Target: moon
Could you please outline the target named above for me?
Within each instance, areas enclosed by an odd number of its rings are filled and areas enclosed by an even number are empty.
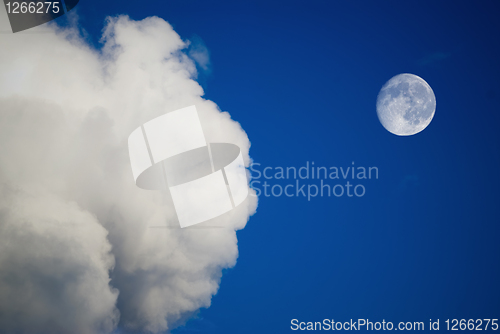
[[[436,99],[433,91],[427,82],[418,76],[412,74],[404,73],[395,76],[385,83],[378,94],[376,106],[378,118],[383,126],[390,132],[399,136],[408,136],[416,134],[425,129],[430,123],[434,117],[436,106]]]

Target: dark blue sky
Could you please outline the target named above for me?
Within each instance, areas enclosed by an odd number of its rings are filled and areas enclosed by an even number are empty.
[[[252,143],[250,154],[262,166],[304,166],[308,160],[319,166],[376,166],[379,170],[379,180],[362,181],[367,190],[364,197],[316,198],[308,202],[304,197],[261,197],[257,213],[238,235],[240,255],[235,268],[225,271],[219,293],[212,299],[212,306],[173,333],[289,333],[291,319],[318,321],[327,318],[342,320],[368,318],[373,321],[425,321],[451,318],[500,318],[499,172],[500,168],[500,45],[500,6],[497,2],[423,1],[281,1],[110,1],[81,0],[77,8],[82,24],[96,45],[106,16],[126,13],[135,20],[155,15],[167,20],[184,39],[200,37],[210,51],[212,72],[199,74],[207,98],[214,101],[241,123]],[[434,90],[437,102],[436,115],[427,129],[412,137],[398,137],[385,130],[376,118],[375,103],[378,92],[387,80],[398,73],[413,73],[425,79]]]

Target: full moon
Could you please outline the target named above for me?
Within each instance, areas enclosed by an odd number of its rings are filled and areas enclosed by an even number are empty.
[[[404,73],[395,76],[385,83],[378,94],[376,106],[378,118],[383,126],[390,132],[396,135],[403,136],[408,136],[416,134],[425,129],[430,123],[434,117],[436,106],[436,100],[433,91],[427,82],[416,75]]]

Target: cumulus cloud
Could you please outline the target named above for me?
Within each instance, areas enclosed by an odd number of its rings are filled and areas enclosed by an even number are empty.
[[[213,102],[202,98],[203,90],[197,82],[195,62],[188,56],[187,43],[162,19],[155,17],[134,21],[125,16],[108,18],[102,37],[102,49],[96,51],[84,41],[77,27],[63,29],[52,24],[35,28],[26,33],[0,34],[0,331],[26,333],[108,333],[118,328],[123,331],[162,332],[174,328],[200,308],[210,306],[211,298],[218,290],[223,268],[234,266],[238,255],[236,231],[244,227],[258,204],[253,196],[234,210],[205,224],[222,228],[175,229],[176,217],[166,193],[143,190],[135,186],[131,172],[127,146],[128,135],[141,124],[164,113],[196,104],[207,142],[232,142],[240,147],[246,164],[250,163],[248,137],[239,124]],[[8,30],[6,15],[0,10],[0,30]]]

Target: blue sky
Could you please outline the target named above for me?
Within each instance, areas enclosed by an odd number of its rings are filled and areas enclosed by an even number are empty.
[[[167,20],[184,39],[201,39],[210,52],[210,72],[200,71],[199,79],[205,90],[205,97],[214,101],[243,126],[252,144],[250,155],[262,166],[304,166],[308,160],[319,166],[376,166],[379,170],[379,179],[365,181],[366,195],[361,198],[278,198],[261,196],[257,212],[244,230],[238,232],[239,259],[235,267],[224,272],[219,292],[212,300],[212,305],[173,333],[288,333],[293,318],[303,321],[320,321],[325,318],[343,320],[366,318],[375,321],[420,321],[457,319],[498,318],[500,307],[499,179],[500,161],[500,88],[498,4],[493,2],[427,1],[380,2],[282,1],[111,1],[82,0],[77,8],[81,23],[96,47],[106,15],[126,14],[135,20],[155,15]],[[384,83],[398,73],[413,73],[425,79],[433,89],[437,100],[436,114],[428,128],[415,136],[398,137],[385,130],[376,118],[375,103],[377,94]]]

